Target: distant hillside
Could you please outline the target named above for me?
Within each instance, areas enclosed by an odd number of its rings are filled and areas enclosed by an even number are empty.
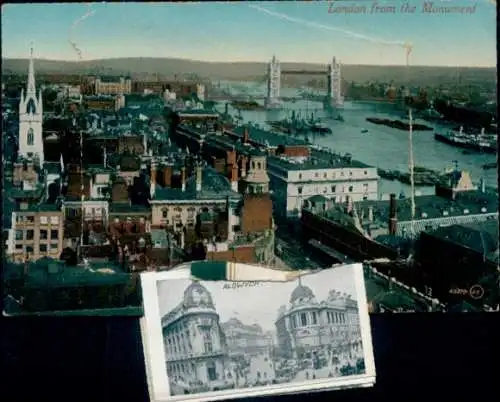
[[[264,80],[267,67],[265,63],[251,62],[236,62],[232,63],[206,62],[185,59],[165,58],[119,58],[76,62],[68,61],[36,60],[36,73],[85,74],[115,75],[130,74],[136,77],[152,76],[158,74],[163,77],[193,75],[211,80]],[[342,74],[345,80],[359,82],[373,81],[386,82],[393,80],[397,83],[404,83],[408,77],[413,84],[428,85],[455,83],[459,75],[461,83],[495,83],[496,73],[496,68],[436,67],[413,66],[415,67],[392,66],[344,65]],[[26,74],[28,63],[27,59],[2,59],[2,74]],[[326,69],[326,65],[302,63],[287,63],[282,64],[282,70],[306,70],[320,71]]]

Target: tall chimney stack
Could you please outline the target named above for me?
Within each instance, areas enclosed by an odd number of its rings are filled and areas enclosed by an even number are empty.
[[[157,173],[156,168],[157,170],[156,162],[152,161],[151,165],[151,169],[150,188],[150,197],[153,198],[155,193],[156,188],[156,184],[157,176],[156,178]]]
[[[182,191],[185,191],[186,189],[186,168],[184,165],[181,169],[181,185]]]
[[[397,230],[397,207],[396,194],[392,193],[390,195],[389,216],[389,234],[391,235],[395,235]]]
[[[243,136],[243,144],[247,144],[249,140],[249,133],[248,128],[249,127],[245,126]]]
[[[238,167],[236,163],[232,165],[231,170],[231,187],[233,191],[237,192],[238,190]]]
[[[198,165],[196,168],[196,191],[199,192],[201,191],[202,187],[202,169],[201,165]]]

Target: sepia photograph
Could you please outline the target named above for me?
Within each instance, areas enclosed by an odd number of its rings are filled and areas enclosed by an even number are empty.
[[[368,318],[366,304],[361,306],[355,272],[351,265],[302,276],[288,282],[232,281],[200,281],[189,279],[157,280],[158,328],[161,332],[164,354],[163,362],[170,396],[185,399],[196,397],[219,397],[223,399],[237,390],[242,397],[246,390],[264,393],[286,393],[289,386],[296,385],[309,390],[340,387],[351,379],[366,378],[366,384],[375,376],[368,321],[361,316]],[[145,306],[145,315],[150,314]]]

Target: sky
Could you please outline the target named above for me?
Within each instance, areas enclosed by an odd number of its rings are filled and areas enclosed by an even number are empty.
[[[79,56],[70,43],[75,42],[85,60],[124,57],[167,57],[211,61],[247,61],[268,62],[274,53],[280,61],[309,62],[327,64],[334,56],[345,64],[405,65],[405,50],[402,45],[405,41],[413,44],[410,65],[496,67],[496,16],[494,0],[435,0],[434,5],[476,6],[474,14],[435,14],[421,13],[423,0],[409,0],[409,5],[417,7],[414,13],[401,12],[404,0],[378,1],[379,6],[396,6],[396,13],[372,12],[374,0],[334,1],[319,2],[187,3],[93,3],[90,7],[83,4],[19,4],[2,6],[2,58],[27,58],[33,41],[35,58],[58,60],[78,60]],[[343,6],[366,6],[366,13],[328,12]]]
[[[231,318],[236,318],[246,325],[257,323],[266,331],[275,331],[274,325],[280,306],[288,305],[291,294],[298,285],[298,280],[281,283],[262,282],[253,287],[247,287],[236,289],[223,289],[224,282],[202,282],[203,286],[210,292],[220,319],[223,324]],[[356,300],[356,287],[353,270],[339,268],[301,277],[301,281],[304,286],[310,287],[319,302],[326,299],[329,291],[334,290],[349,294]],[[187,280],[164,280],[158,284],[159,303],[160,313],[162,317],[174,308],[182,301],[184,292],[191,282]]]

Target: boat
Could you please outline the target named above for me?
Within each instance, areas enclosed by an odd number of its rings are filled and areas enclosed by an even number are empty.
[[[373,117],[369,117],[365,120],[373,124],[382,125],[401,130],[408,131],[410,126],[409,124],[399,120],[394,120],[377,118]],[[433,128],[422,124],[418,124],[412,123],[412,131],[432,131]]]
[[[489,153],[497,153],[497,141],[495,137],[482,134],[473,136],[464,134],[461,126],[459,133],[456,133],[451,131],[445,134],[439,133],[435,133],[434,136],[435,140],[451,145],[462,148],[475,150],[480,152]]]
[[[363,129],[362,128],[361,133],[367,133],[368,131],[368,129]]]
[[[319,122],[317,122],[309,126],[309,128],[312,133],[319,134],[331,134],[332,132],[332,130],[324,124]]]

